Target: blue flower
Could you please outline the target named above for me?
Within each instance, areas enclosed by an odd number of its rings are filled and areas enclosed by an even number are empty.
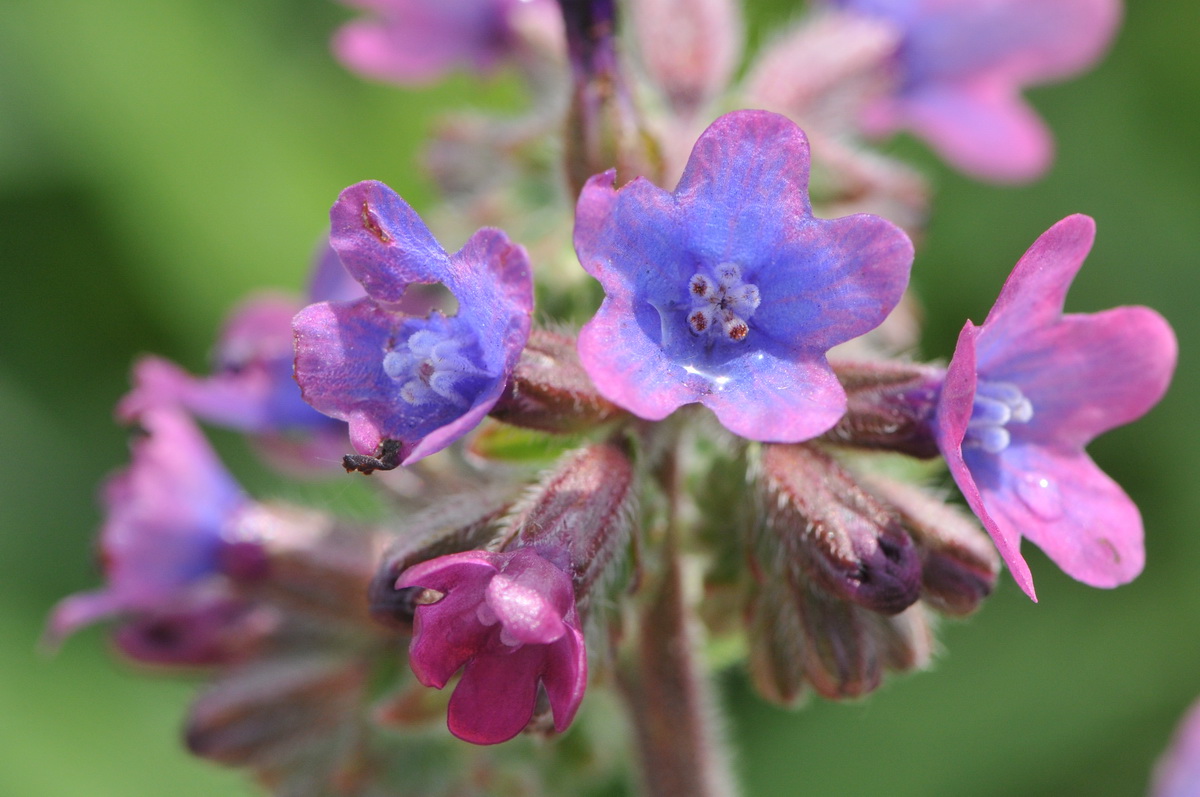
[[[604,304],[579,335],[580,360],[603,396],[645,419],[660,420],[685,403],[699,402],[711,408],[725,427],[744,438],[773,442],[799,442],[826,432],[845,412],[846,396],[825,357],[829,348],[875,328],[896,305],[906,285],[913,256],[912,244],[900,229],[880,217],[863,214],[831,220],[813,218],[808,194],[809,148],[802,130],[782,116],[763,111],[739,111],[721,117],[698,139],[678,188],[670,194],[640,177],[616,191],[613,171],[592,177],[579,198],[574,243],[583,267],[600,281],[606,293]]]
[[[351,275],[362,284],[368,296],[348,302],[322,302],[305,307],[294,319],[296,353],[295,374],[305,400],[324,414],[347,421],[352,445],[373,469],[407,464],[440,450],[477,425],[496,403],[529,335],[532,307],[532,275],[526,252],[497,229],[481,229],[456,253],[448,256],[415,212],[396,193],[382,183],[367,180],[344,190],[331,210],[331,243]],[[441,283],[458,302],[457,314],[450,315],[436,309],[417,315],[403,301],[410,285]]]

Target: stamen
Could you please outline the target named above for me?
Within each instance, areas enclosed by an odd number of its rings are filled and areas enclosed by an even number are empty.
[[[751,333],[748,321],[758,307],[761,301],[760,293],[756,285],[742,282],[742,268],[734,262],[721,263],[714,269],[716,280],[703,272],[693,275],[688,284],[691,306],[687,316],[688,325],[695,335],[712,334],[733,343],[740,343]]]
[[[1012,436],[1009,425],[1029,423],[1033,416],[1032,403],[1025,397],[1019,387],[1011,383],[980,380],[977,384],[974,404],[963,442],[963,448],[977,448],[991,454],[999,454],[1011,444]]]
[[[413,405],[448,402],[457,406],[469,406],[471,399],[463,391],[463,380],[469,377],[486,375],[461,351],[474,340],[455,337],[443,318],[442,328],[427,327],[416,330],[401,344],[384,355],[383,370],[392,379],[401,384],[399,395],[404,402]]]

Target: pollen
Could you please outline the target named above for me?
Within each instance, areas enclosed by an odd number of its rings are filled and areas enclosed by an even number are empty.
[[[696,335],[710,334],[733,343],[740,343],[748,337],[750,330],[748,322],[761,302],[760,294],[756,285],[743,281],[742,270],[738,263],[720,263],[710,274],[698,272],[687,282],[691,305],[687,318],[690,329]]]

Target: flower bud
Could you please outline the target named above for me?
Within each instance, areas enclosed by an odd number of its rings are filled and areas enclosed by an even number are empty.
[[[857,698],[867,694],[880,685],[883,669],[883,655],[873,630],[872,615],[860,607],[826,594],[808,585],[796,591],[805,640],[802,650],[805,673],[809,682],[818,693],[829,699]]]
[[[809,445],[765,445],[761,452],[759,486],[762,511],[758,548],[768,570],[774,570],[794,584],[811,581],[834,596],[878,612],[894,614],[904,610],[918,598],[921,574],[918,553],[896,516],[860,486],[832,457]]]
[[[191,708],[185,731],[186,746],[195,754],[230,766],[251,766],[261,770],[315,756],[319,752],[346,743],[356,724],[368,674],[361,661],[311,657],[307,658],[283,658],[260,661],[232,673],[201,694]]]
[[[918,487],[878,476],[870,476],[867,481],[870,489],[893,508],[920,551],[922,566],[922,599],[940,611],[954,616],[972,613],[994,588],[999,574],[1000,560],[994,546],[974,519],[956,507],[946,503]]]
[[[581,366],[573,336],[537,328],[532,333],[503,395],[490,414],[493,418],[521,427],[559,433],[586,431],[624,414],[622,410],[601,396]]]
[[[421,604],[421,590],[417,588],[396,589],[396,581],[406,569],[421,562],[440,556],[485,547],[497,536],[496,522],[511,505],[513,492],[508,489],[495,489],[466,496],[450,496],[404,522],[399,533],[390,541],[367,591],[371,617],[385,625],[398,630],[411,631],[415,609]]]
[[[558,0],[563,12],[569,55],[574,82],[565,138],[566,171],[573,195],[577,195],[591,176],[616,167],[622,184],[642,175],[655,183],[661,180],[662,164],[658,144],[644,129],[618,60],[616,31],[617,13],[615,0]]]
[[[651,79],[662,89],[675,112],[682,116],[693,116],[725,89],[740,57],[743,32],[739,5],[731,0],[639,0],[629,6],[641,60]]]
[[[847,394],[847,412],[823,438],[839,444],[862,448],[888,450],[923,458],[936,457],[939,452],[935,441],[929,431],[929,420],[936,405],[941,371],[937,369],[919,365],[889,362],[834,362],[834,369]]]

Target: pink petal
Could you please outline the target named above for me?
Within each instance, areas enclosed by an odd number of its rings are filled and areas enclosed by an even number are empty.
[[[564,732],[573,720],[585,693],[588,674],[586,650],[582,633],[573,624],[561,639],[547,648],[547,659],[542,681],[553,712],[555,727],[558,732]]]
[[[1015,88],[991,81],[981,81],[968,85],[931,85],[895,101],[892,113],[897,126],[907,127],[926,140],[947,162],[966,173],[979,178],[1008,183],[1028,182],[1040,176],[1049,168],[1053,153],[1052,139],[1046,126],[1029,105],[1016,93]]]
[[[996,525],[1010,534],[1021,534],[1040,547],[1068,576],[1095,587],[1113,587],[1132,581],[1144,567],[1143,527],[1139,510],[1125,492],[1082,451],[1062,451],[1032,446],[1012,446],[997,458],[1001,476],[994,487],[982,489],[983,501]]]
[[[968,321],[960,334],[954,355],[947,370],[936,410],[937,424],[935,429],[938,446],[944,456],[950,473],[971,508],[988,532],[1018,585],[1033,601],[1037,600],[1029,568],[1020,552],[1021,530],[1006,524],[998,524],[989,513],[989,508],[963,455],[962,445],[973,408],[977,380],[976,373],[976,340],[980,329]]]
[[[1017,263],[1001,290],[998,298],[984,323],[987,330],[980,339],[981,362],[992,362],[988,349],[1020,344],[1028,330],[1056,323],[1060,319],[1068,289],[1091,249],[1095,235],[1095,221],[1086,215],[1076,214],[1061,220],[1039,236]]]
[[[546,647],[536,645],[525,645],[511,653],[497,652],[479,656],[468,663],[449,703],[447,721],[450,732],[462,740],[483,745],[504,742],[514,737],[528,725],[534,711],[540,674],[545,664]]]
[[[1023,426],[1011,426],[1015,439],[1028,439],[1069,450],[1080,450],[1097,435],[1141,417],[1161,399],[1169,385],[1177,359],[1177,342],[1169,324],[1155,311],[1142,307],[1122,307],[1095,314],[1069,315],[1053,326],[1026,333],[1020,349],[1014,351],[1003,361],[986,367],[987,378],[1019,385],[1034,407],[1035,416],[1026,433]],[[990,332],[985,325],[981,338]]]

